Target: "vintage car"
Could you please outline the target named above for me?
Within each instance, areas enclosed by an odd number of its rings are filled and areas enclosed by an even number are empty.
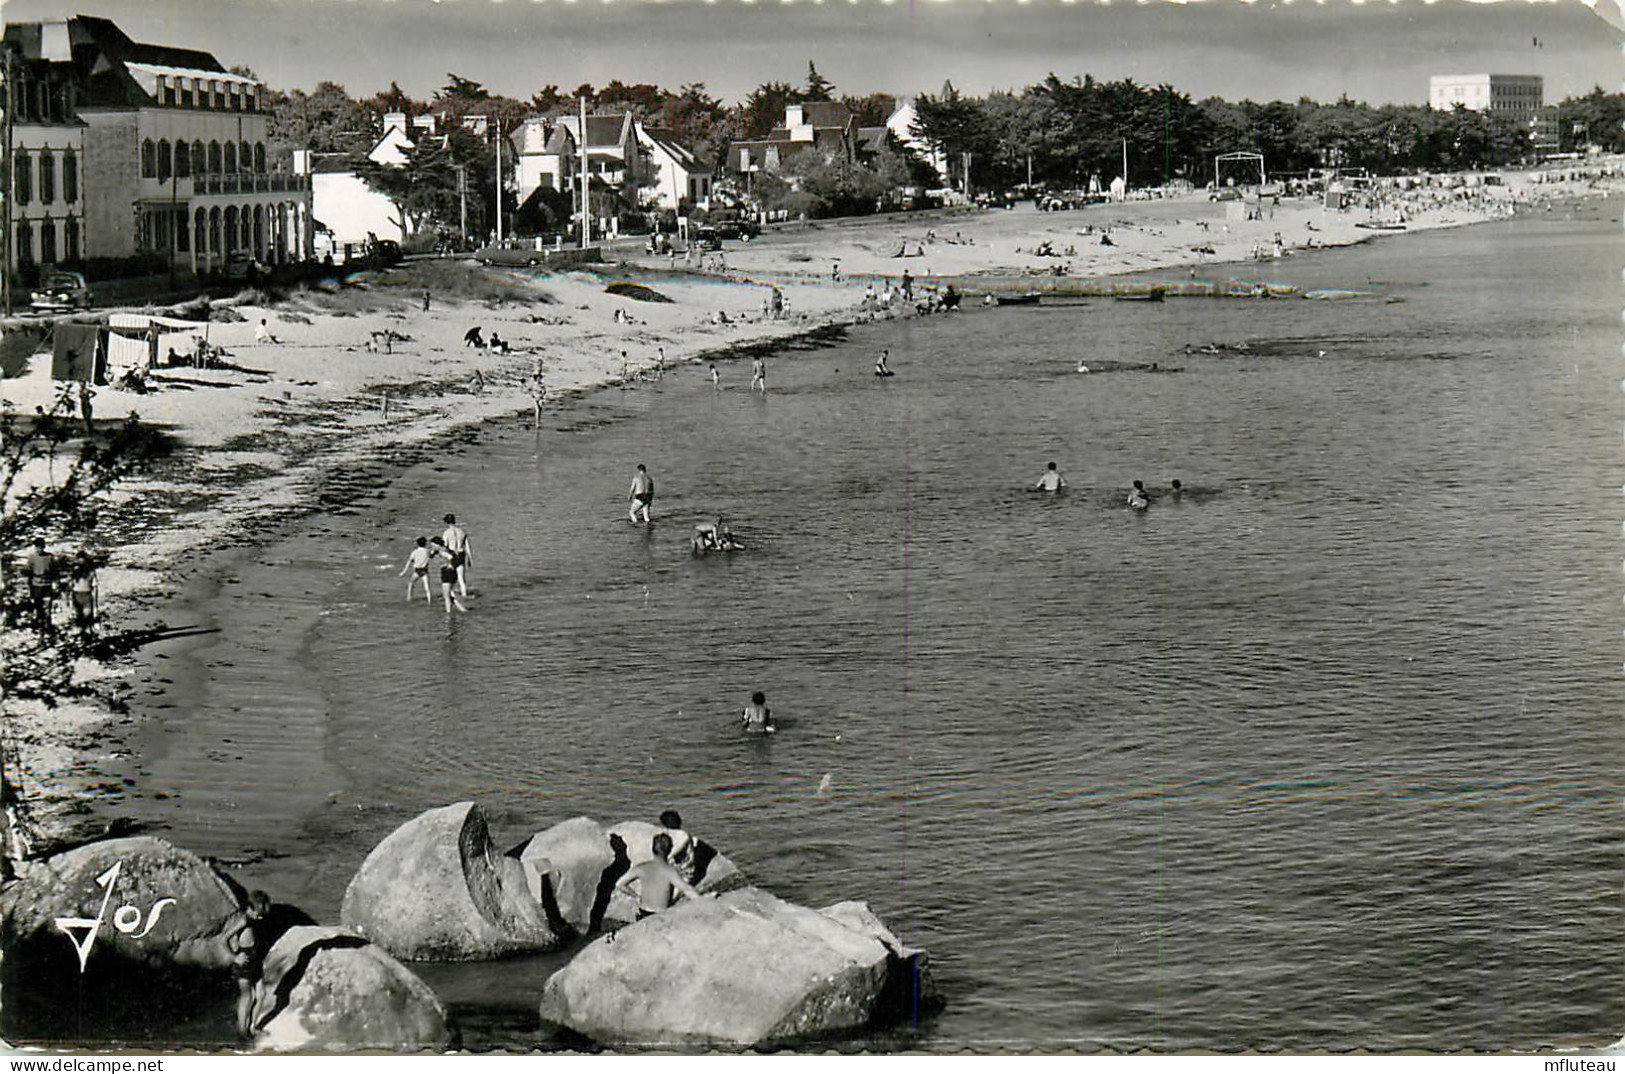
[[[87,309],[92,305],[93,297],[88,284],[83,274],[69,271],[55,271],[46,276],[39,289],[30,292],[30,305],[33,310],[45,312]]]

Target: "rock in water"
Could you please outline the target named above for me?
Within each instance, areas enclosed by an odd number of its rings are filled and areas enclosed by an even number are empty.
[[[651,838],[663,829],[643,821],[626,821],[607,829],[593,818],[578,817],[556,825],[536,835],[512,852],[521,861],[532,897],[550,905],[576,930],[589,931],[607,923],[628,924],[636,918],[636,901],[613,887],[615,883],[632,865],[652,858]],[[702,893],[721,892],[741,888],[748,883],[738,867],[703,840],[696,840],[693,883]],[[619,836],[625,853],[612,848],[609,836]]]
[[[457,1043],[444,1007],[431,989],[390,955],[347,929],[329,927],[298,927],[288,930],[268,953],[260,981],[255,986],[251,1019],[256,1049],[270,1051],[384,1049],[393,1050],[444,1049]]]
[[[495,851],[482,810],[470,801],[427,811],[392,832],[371,852],[347,888],[341,910],[341,922],[399,959],[427,961],[471,961],[554,949],[564,941],[562,921],[550,924],[541,904],[528,892],[520,863]]]
[[[884,1004],[900,961],[878,934],[896,939],[863,907],[861,916],[842,903],[836,917],[783,901],[759,889],[749,888],[678,906],[594,941],[546,982],[540,1009],[542,1019],[604,1044],[751,1046],[811,1039],[870,1027],[887,1012]]]
[[[0,945],[5,953],[0,968],[0,1034],[14,1043],[49,1040],[160,1039],[178,1023],[202,1024],[220,1040],[234,1040],[230,1013],[237,992],[232,973],[239,952],[251,947],[246,896],[242,889],[196,855],[150,836],[107,840],[79,847],[28,866],[20,878],[0,892]],[[80,923],[59,927],[57,919],[79,919]]]

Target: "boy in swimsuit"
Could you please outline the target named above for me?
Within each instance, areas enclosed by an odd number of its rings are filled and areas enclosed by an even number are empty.
[[[751,388],[759,390],[765,395],[766,391],[765,374],[765,363],[760,357],[753,360]]]
[[[672,849],[667,858],[684,880],[693,883],[697,864],[695,857],[695,839],[683,829],[680,814],[674,810],[665,810],[660,815],[660,823],[672,840]]]
[[[71,600],[76,624],[81,632],[88,633],[94,630],[98,596],[95,563],[88,551],[81,550],[71,567]]]
[[[447,614],[451,613],[454,605],[458,611],[466,612],[467,608],[453,591],[454,586],[458,580],[458,570],[448,561],[440,567],[441,590]]]
[[[432,598],[428,573],[429,564],[434,554],[428,546],[427,537],[419,536],[416,540],[416,545],[397,577],[404,576],[410,569],[413,575],[407,586],[406,599],[411,601],[413,589],[421,579],[426,602],[432,603]]]
[[[1056,463],[1052,461],[1048,465],[1047,469],[1035,487],[1047,492],[1056,493],[1067,485],[1063,477],[1059,474]]]
[[[454,568],[461,595],[466,597],[468,593],[466,582],[466,569],[472,558],[470,542],[466,530],[456,524],[455,515],[448,512],[444,517],[447,527],[441,536],[440,543],[446,550],[450,558],[450,565]]]
[[[670,908],[674,902],[674,891],[691,900],[698,900],[703,896],[680,875],[668,860],[673,844],[671,835],[663,831],[656,834],[652,840],[653,858],[635,865],[616,881],[616,888],[633,895],[633,884],[637,884],[637,921]]]
[[[654,493],[654,484],[644,464],[639,463],[629,490],[629,518],[636,525],[640,511],[644,523],[650,523],[650,507]]]
[[[744,709],[742,719],[745,731],[757,733],[774,733],[776,729],[772,721],[771,712],[765,703],[765,693],[758,691],[752,695],[751,704]]]

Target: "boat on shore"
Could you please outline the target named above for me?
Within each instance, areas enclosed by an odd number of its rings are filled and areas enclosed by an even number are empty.
[[[1144,290],[1114,291],[1112,295],[1113,300],[1124,301],[1163,302],[1168,288],[1159,286],[1154,286]]]

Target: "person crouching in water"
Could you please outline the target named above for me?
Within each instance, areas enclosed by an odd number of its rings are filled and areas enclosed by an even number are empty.
[[[1149,507],[1150,501],[1141,481],[1135,480],[1127,501],[1127,506],[1136,511],[1144,511]]]
[[[651,847],[654,857],[631,867],[616,883],[616,888],[634,896],[637,901],[636,920],[640,921],[670,908],[675,903],[674,892],[689,900],[699,900],[702,896],[690,883],[681,876],[668,859],[673,847],[671,835],[662,830],[653,836]],[[632,891],[635,883],[637,892]]]
[[[735,538],[725,521],[724,517],[719,515],[714,522],[704,522],[696,524],[692,543],[695,554],[704,554],[711,551],[726,551],[743,550],[743,544]]]

